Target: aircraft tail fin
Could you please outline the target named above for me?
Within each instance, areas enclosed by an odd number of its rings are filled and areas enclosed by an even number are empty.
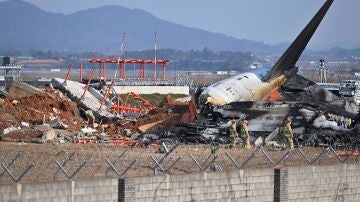
[[[308,43],[311,38],[315,32],[320,23],[332,4],[334,0],[327,0],[324,4],[312,19],[302,31],[276,63],[273,67],[267,74],[262,81],[268,81],[281,75],[286,71],[291,71],[291,69],[295,67],[295,65]]]

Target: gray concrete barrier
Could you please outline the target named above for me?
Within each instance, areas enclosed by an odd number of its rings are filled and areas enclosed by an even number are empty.
[[[19,183],[0,186],[0,201],[6,202],[11,201],[112,201],[124,201],[128,202],[135,201],[228,201],[360,201],[360,166],[356,164],[344,164],[342,165],[274,168],[235,170],[230,172],[210,173],[203,173],[180,175],[161,175],[145,177],[133,177],[121,179],[116,178],[96,180],[81,180],[58,182],[23,184]]]

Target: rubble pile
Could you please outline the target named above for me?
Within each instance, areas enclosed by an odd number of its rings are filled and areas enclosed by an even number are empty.
[[[229,110],[215,111],[219,117],[209,114],[205,122],[199,124],[200,117],[196,123],[181,123],[183,114],[189,113],[189,98],[174,99],[168,95],[161,104],[146,114],[138,116],[127,116],[114,112],[113,116],[118,119],[105,120],[100,117],[89,117],[87,113],[88,109],[81,104],[70,99],[66,92],[50,87],[45,87],[38,89],[24,85],[17,85],[16,88],[12,88],[11,95],[1,100],[0,113],[1,140],[9,142],[38,143],[77,143],[81,144],[90,143],[133,145],[161,144],[163,142],[174,144],[180,143],[187,144],[204,144],[217,143],[226,144],[230,143],[229,131],[230,121],[234,119],[225,117],[238,112]],[[291,107],[303,115],[303,119],[298,115],[293,124],[295,133],[294,138],[295,145],[302,146],[312,145],[317,146],[349,147],[353,148],[360,146],[359,128],[354,122],[350,128],[344,128],[339,116],[333,114],[323,113],[319,110],[301,107],[295,108],[291,102],[274,103],[270,106],[261,102],[253,104],[253,108],[259,111],[263,109],[279,109]],[[250,128],[251,142],[257,146],[264,145],[281,148],[286,147],[286,140],[278,134],[280,129],[269,131],[255,132],[257,125],[255,120]],[[242,139],[239,135],[236,142],[242,145]],[[271,124],[280,126],[281,122],[273,122]],[[264,116],[263,124],[270,119]],[[19,97],[15,96],[17,91],[21,92]],[[268,115],[275,118],[276,114]],[[303,124],[305,119],[308,124]],[[20,86],[26,86],[25,90]]]
[[[111,143],[115,141],[131,141],[139,139],[145,140],[149,137],[154,137],[167,131],[174,126],[174,123],[179,122],[181,114],[187,110],[186,104],[173,103],[171,106],[168,101],[162,102],[162,106],[154,109],[147,114],[136,118],[132,117],[122,117],[116,120],[106,122],[98,117],[90,123],[83,107],[70,99],[65,92],[49,87],[44,87],[40,89],[26,85],[17,85],[11,89],[11,95],[1,100],[0,112],[2,115],[0,118],[1,140],[11,142],[38,143],[44,143],[48,142],[59,143]],[[17,96],[17,91],[22,92]],[[19,87],[26,86],[26,89]]]
[[[78,109],[76,104],[67,99],[64,99],[64,96],[59,96],[59,94],[47,94],[45,95],[35,95],[14,99],[7,98],[2,100],[2,104],[0,108],[0,112],[2,115],[0,118],[0,126],[5,128],[7,127],[20,125],[21,122],[25,122],[33,124],[40,123],[45,121],[49,121],[53,117],[59,117],[64,123],[68,124],[70,128],[74,129],[78,128],[76,122],[81,121],[80,113]]]
[[[12,87],[9,96],[2,100],[2,104],[0,108],[0,112],[2,115],[0,118],[0,127],[2,131],[1,140],[3,141],[18,142],[41,143],[45,143],[49,141],[53,141],[59,137],[71,134],[83,127],[83,119],[80,115],[80,112],[76,104],[72,102],[68,97],[59,91],[48,87],[41,89],[30,89],[37,94],[30,94],[23,89],[19,89],[21,93],[17,97],[17,91]],[[27,85],[26,88],[30,88]],[[41,91],[41,94],[37,93]]]
[[[109,123],[105,129],[105,133],[111,136],[117,136],[126,139],[133,139],[141,134],[150,134],[158,136],[163,134],[176,127],[176,123],[180,123],[181,114],[187,110],[187,105],[171,105],[167,103],[163,103],[160,107],[154,109],[147,114],[140,117],[136,119],[129,119],[125,118],[117,123]]]

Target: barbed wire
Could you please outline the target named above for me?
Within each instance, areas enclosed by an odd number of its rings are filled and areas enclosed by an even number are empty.
[[[168,174],[181,174],[199,172],[222,172],[237,169],[245,169],[265,167],[292,166],[304,166],[337,164],[350,163],[358,163],[358,158],[359,152],[355,151],[336,151],[331,147],[319,149],[309,148],[298,148],[291,150],[279,150],[272,148],[260,146],[240,153],[236,150],[221,149],[214,152],[210,148],[199,151],[193,149],[186,152],[178,152],[178,145],[169,146],[164,153],[157,153],[155,148],[152,153],[144,152],[140,152],[131,148],[121,147],[116,147],[106,148],[99,146],[93,145],[90,153],[88,148],[84,144],[75,150],[71,150],[56,152],[51,154],[39,151],[0,151],[0,184],[60,181],[79,179],[123,178],[133,176],[144,176]]]

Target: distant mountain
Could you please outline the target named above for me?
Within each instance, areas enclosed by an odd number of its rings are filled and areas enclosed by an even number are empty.
[[[351,41],[341,41],[343,42],[330,43],[326,44],[322,44],[318,45],[314,44],[311,46],[311,50],[316,51],[321,51],[330,50],[334,48],[338,48],[350,50],[356,49],[360,47],[360,43],[358,43]]]
[[[119,50],[122,33],[127,32],[125,50],[143,50],[152,48],[154,31],[158,31],[158,47],[185,50],[195,49],[200,50],[207,48],[216,51],[226,50],[233,51],[251,52],[257,54],[264,54],[272,52],[278,52],[284,49],[282,46],[271,46],[260,42],[243,39],[239,39],[222,34],[214,33],[195,28],[191,28],[159,19],[147,12],[137,9],[130,9],[120,6],[108,6],[82,11],[67,15],[51,13],[40,9],[26,2],[18,0],[12,0],[0,3],[0,40],[1,48],[51,50],[78,52],[90,51],[94,51],[106,53],[115,53]]]
[[[328,50],[324,51],[313,52],[309,51],[310,52],[303,57],[307,57],[309,59],[322,58],[326,58],[334,60],[348,60],[348,61],[353,59],[358,60],[360,59],[360,48],[352,49],[346,49],[338,47],[335,47]]]
[[[340,57],[356,57],[360,58],[360,48],[350,49],[346,49],[338,47],[335,47],[331,49],[325,52],[328,52],[330,54],[336,55]]]

